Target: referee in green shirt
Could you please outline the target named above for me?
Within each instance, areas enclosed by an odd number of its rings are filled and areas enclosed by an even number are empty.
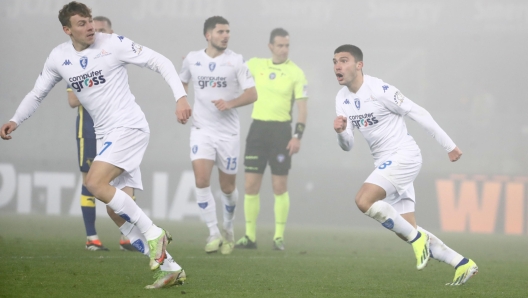
[[[275,198],[275,232],[273,240],[273,248],[277,250],[284,250],[284,232],[290,205],[287,184],[288,175],[291,164],[291,156],[299,151],[307,116],[307,82],[303,72],[295,63],[288,59],[289,49],[289,33],[280,27],[271,32],[269,46],[272,55],[272,59],[256,58],[250,59],[247,64],[254,78],[259,99],[254,105],[252,116],[253,120],[246,140],[245,159],[245,190],[244,211],[246,222],[246,235],[236,242],[236,248],[256,249],[256,223],[260,208],[260,198],[259,194],[263,175],[268,163],[271,169],[273,190]],[[298,108],[298,118],[292,135],[292,109],[295,102]]]

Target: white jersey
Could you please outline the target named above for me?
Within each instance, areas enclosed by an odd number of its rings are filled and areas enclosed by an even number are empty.
[[[239,134],[240,127],[238,113],[236,109],[232,109],[221,111],[217,109],[212,101],[221,99],[229,101],[238,97],[242,91],[255,86],[253,78],[248,68],[241,55],[227,49],[219,56],[212,58],[205,53],[205,49],[191,52],[184,59],[180,76],[184,83],[189,83],[192,78],[194,89],[193,126],[200,128],[205,128],[210,129],[217,133],[233,135],[234,134]]]
[[[52,50],[37,81],[33,90],[25,97],[14,116],[11,120],[19,124],[31,116],[40,103],[58,81],[64,79],[71,88],[83,106],[93,118],[96,135],[99,139],[117,127],[135,128],[149,132],[148,124],[145,116],[131,92],[128,83],[127,64],[132,64],[147,68],[161,73],[172,89],[176,100],[186,95],[177,73],[173,65],[167,58],[148,48],[135,43],[127,38],[114,34],[95,33],[95,42],[89,47],[81,52],[77,52],[70,41],[63,43]]]
[[[336,97],[336,112],[338,116],[341,115],[347,117],[347,129],[352,135],[352,130],[357,129],[361,132],[370,147],[371,153],[377,166],[392,154],[402,149],[406,151],[419,151],[419,148],[414,139],[408,134],[406,125],[403,116],[407,115],[413,106],[413,103],[407,98],[395,87],[385,83],[381,80],[364,74],[364,81],[357,93],[350,92],[346,86],[339,91]]]

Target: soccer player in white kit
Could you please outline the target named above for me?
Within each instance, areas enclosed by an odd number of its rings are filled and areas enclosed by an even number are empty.
[[[84,4],[74,1],[65,5],[59,12],[59,19],[66,34],[70,36],[71,41],[61,44],[52,50],[32,91],[25,96],[12,119],[1,127],[0,136],[5,140],[11,139],[10,135],[21,123],[32,115],[56,83],[63,79],[71,86],[80,102],[93,118],[97,141],[97,154],[86,177],[85,184],[89,191],[125,220],[120,229],[134,244],[137,249],[150,257],[150,269],[155,271],[156,282],[146,288],[160,288],[183,282],[186,274],[165,250],[172,237],[162,229],[156,226],[131,198],[134,188],[142,189],[141,173],[139,166],[148,143],[150,133],[148,124],[128,85],[127,64],[134,64],[161,73],[173,91],[176,102],[176,112],[179,123],[186,123],[191,114],[191,109],[186,100],[186,94],[173,64],[165,57],[120,35],[95,32],[90,9]]]
[[[211,253],[216,252],[220,249],[222,254],[230,254],[234,247],[234,240],[233,223],[238,193],[235,183],[239,163],[240,139],[240,126],[238,113],[235,108],[253,103],[258,99],[253,78],[241,55],[227,49],[230,33],[229,24],[227,20],[219,16],[214,16],[207,19],[204,24],[204,35],[208,43],[207,48],[191,52],[184,59],[180,76],[186,91],[191,80],[194,86],[193,122],[190,139],[191,158],[195,179],[197,201],[202,217],[209,229],[210,235],[207,240],[205,251]],[[224,238],[217,225],[216,206],[210,186],[210,177],[215,163],[218,168],[224,219],[223,224]]]
[[[417,261],[417,269],[421,270],[426,266],[430,257],[451,265],[455,268],[455,277],[451,285],[462,285],[479,270],[475,262],[462,256],[447,246],[433,234],[416,225],[415,214],[415,196],[413,182],[419,173],[422,162],[421,152],[415,141],[408,133],[403,116],[406,116],[420,124],[448,153],[450,161],[455,162],[461,157],[462,152],[434,120],[427,111],[406,97],[396,88],[377,78],[363,74],[363,53],[358,47],[351,45],[342,45],[334,51],[334,71],[340,85],[344,86],[336,96],[336,117],[334,121],[334,128],[337,133],[339,146],[346,151],[351,150],[354,144],[353,130],[358,129],[369,144],[375,163],[375,169],[363,184],[356,196],[355,201],[359,209],[368,216],[380,222],[384,227],[393,231],[401,238],[412,245]]]

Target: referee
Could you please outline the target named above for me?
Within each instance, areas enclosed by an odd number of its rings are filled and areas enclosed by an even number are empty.
[[[246,235],[236,242],[236,248],[256,249],[256,223],[260,209],[260,198],[259,193],[262,181],[263,173],[269,163],[271,169],[273,190],[275,198],[274,212],[275,216],[275,233],[273,239],[273,249],[278,250],[284,250],[284,232],[289,211],[290,201],[287,186],[288,173],[291,166],[291,156],[299,151],[307,116],[307,82],[303,71],[288,58],[290,41],[288,32],[281,28],[275,28],[271,33],[268,47],[272,55],[272,59],[258,58],[250,59],[247,64],[254,78],[259,99],[254,105],[252,116],[253,120],[246,140],[245,157],[245,188],[244,211],[246,222]],[[292,135],[292,109],[295,102],[298,109],[298,117]]]

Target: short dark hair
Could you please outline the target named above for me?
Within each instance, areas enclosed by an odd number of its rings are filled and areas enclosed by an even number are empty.
[[[205,21],[204,26],[203,32],[204,36],[206,35],[207,31],[215,28],[217,24],[220,24],[229,25],[229,22],[224,18],[220,16],[214,16],[209,18]]]
[[[112,28],[112,24],[109,18],[108,18],[104,16],[97,16],[92,19],[95,21],[107,22],[107,24],[108,24],[110,28]]]
[[[276,36],[279,36],[284,37],[289,36],[289,34],[285,29],[281,28],[276,28],[272,30],[270,35],[270,39],[269,43],[272,44],[274,43],[274,40]]]
[[[79,2],[73,1],[69,3],[63,6],[63,7],[59,12],[58,18],[62,25],[63,26],[71,27],[71,23],[70,18],[75,15],[79,15],[83,17],[91,17],[91,9],[89,8],[84,4]]]
[[[348,44],[346,44],[338,47],[334,52],[334,54],[340,53],[343,52],[347,52],[349,53],[355,58],[356,62],[364,61],[363,60],[363,54],[360,48],[356,46]]]

